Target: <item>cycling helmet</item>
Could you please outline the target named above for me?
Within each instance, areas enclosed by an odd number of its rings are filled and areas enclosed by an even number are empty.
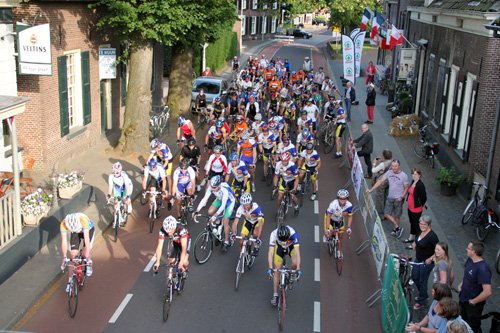
[[[262,126],[262,131],[266,132],[269,131],[269,127],[267,125],[263,125],[265,126]]]
[[[217,153],[221,153],[222,151],[222,146],[220,145],[216,145],[214,148],[214,152]]]
[[[219,128],[223,126],[223,122],[219,120],[216,122],[216,127]]]
[[[305,138],[309,136],[310,132],[307,128],[304,128],[301,133],[302,133],[302,137]]]
[[[204,93],[204,89],[200,89],[199,91],[200,93]]]
[[[349,197],[349,193],[348,190],[344,189],[340,189],[337,193],[337,197],[340,198],[340,197],[344,198],[348,198]]]
[[[236,119],[238,122],[243,121],[244,121],[244,116],[240,115],[239,114],[236,118]]]
[[[116,162],[113,166],[112,168],[113,172],[120,173],[122,170],[122,166],[120,162]]]
[[[290,139],[289,135],[284,135],[282,139],[283,142],[288,141],[289,143]]]
[[[306,145],[306,149],[308,150],[310,149],[314,149],[314,143],[312,142],[308,142]]]
[[[187,144],[188,146],[193,145],[197,144],[196,143],[196,139],[192,137],[187,140]]]
[[[309,102],[313,102],[315,101],[311,98],[310,98],[306,101]]]
[[[290,152],[286,151],[287,152],[283,152],[280,157],[281,160],[284,161],[289,161],[291,157],[291,156]]]
[[[252,195],[249,193],[244,193],[241,197],[240,201],[242,205],[248,205],[252,203]]]
[[[189,167],[189,163],[188,159],[184,158],[181,162],[180,164],[180,168],[183,170],[185,170]]]
[[[341,106],[342,105],[342,101],[340,100],[336,100],[337,105]]]
[[[252,90],[252,88],[251,87],[247,87],[246,91],[247,90],[249,92],[253,91]]]
[[[289,96],[287,96],[286,99],[288,101],[292,101],[292,98]]]
[[[259,81],[262,83],[265,81],[264,78],[260,78]]]
[[[242,74],[241,77],[243,80],[247,78],[247,75],[246,74]]]
[[[292,76],[296,75],[296,71],[292,71],[291,74]]]
[[[280,241],[284,242],[288,240],[290,236],[290,230],[287,225],[282,225],[284,224],[280,225],[277,232],[279,241]]]
[[[328,99],[335,99],[335,97],[336,96],[332,95],[327,96],[330,98]]]
[[[72,233],[77,233],[82,231],[82,226],[80,222],[79,218],[76,214],[72,213],[73,214],[68,214],[65,218],[65,225],[69,232],[70,231]]]
[[[222,182],[222,180],[220,176],[218,175],[214,176],[210,179],[210,186],[215,187],[219,186]]]
[[[275,93],[271,93],[270,97],[273,98],[277,97],[276,96],[276,94]]]
[[[148,162],[148,166],[151,168],[153,168],[157,167],[157,163],[156,159],[152,159]]]
[[[309,78],[312,78],[312,75],[308,74],[307,77],[307,78],[311,79]]]
[[[256,120],[262,120],[262,115],[260,114],[256,114],[254,118]]]
[[[303,110],[302,110],[300,114],[302,115],[300,116],[304,115],[307,115],[307,111]]]
[[[179,126],[183,126],[185,123],[185,118],[181,116],[181,117],[178,118],[178,122]]]
[[[157,148],[160,144],[159,140],[157,139],[153,139],[150,143],[151,148],[153,149]]]
[[[309,60],[310,58],[306,56],[305,59],[305,60]]]
[[[244,140],[249,139],[250,135],[247,131],[243,132],[241,135],[241,139]]]
[[[172,232],[176,229],[177,225],[177,221],[173,216],[169,216],[165,218],[163,222],[163,228],[167,233],[171,233]]]
[[[239,58],[236,56],[234,56],[234,59],[237,60]]]
[[[232,153],[229,158],[229,161],[235,161],[239,160],[239,157],[237,153]]]
[[[221,100],[221,98],[217,96],[218,97],[215,97],[214,101],[216,102],[220,102]]]
[[[325,76],[325,79],[329,79],[329,76]]]

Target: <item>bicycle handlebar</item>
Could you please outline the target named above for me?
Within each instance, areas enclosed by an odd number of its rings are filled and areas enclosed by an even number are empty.
[[[198,215],[197,213],[193,219],[196,223],[200,223],[199,222],[197,219],[197,217],[201,217],[206,218],[209,220],[213,217],[211,216],[206,214],[202,214],[198,213]],[[222,214],[221,216],[216,217],[216,221],[223,218]]]

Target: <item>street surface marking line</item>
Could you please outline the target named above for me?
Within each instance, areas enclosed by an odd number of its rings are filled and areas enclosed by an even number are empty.
[[[313,332],[320,332],[321,323],[320,320],[320,302],[315,301],[314,304],[314,317],[313,328]]]
[[[314,229],[314,239],[315,243],[319,243],[319,226],[315,226]]]
[[[320,281],[320,260],[319,258],[315,258],[314,261],[314,278],[316,282]]]
[[[319,212],[319,205],[318,200],[314,200],[314,214],[318,214]]]
[[[127,294],[124,299],[119,306],[109,321],[109,323],[115,323],[122,312],[130,300],[132,298],[133,294]]]
[[[149,272],[152,267],[156,261],[156,255],[155,253],[143,271],[144,272]]]

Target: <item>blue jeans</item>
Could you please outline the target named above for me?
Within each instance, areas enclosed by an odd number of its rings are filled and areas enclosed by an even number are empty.
[[[429,265],[413,265],[412,270],[412,278],[419,292],[420,300],[416,303],[423,305],[425,300],[428,296],[427,290],[428,280],[429,276],[432,271],[434,267],[434,262]],[[417,259],[415,263],[420,263]]]
[[[345,99],[347,115],[347,120],[351,120],[351,109],[352,101],[348,99]]]

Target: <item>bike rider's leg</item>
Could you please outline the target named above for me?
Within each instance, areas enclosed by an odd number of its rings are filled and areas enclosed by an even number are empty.
[[[265,181],[269,166],[269,158],[264,156],[263,159],[264,159],[263,164],[263,168],[264,172],[263,176],[262,181]]]
[[[281,202],[283,200],[284,192],[283,194],[280,190],[278,194],[278,197],[277,206],[279,210]]]
[[[301,169],[300,168],[299,175],[299,182],[297,190],[300,191],[303,181],[305,173],[305,171]]]

